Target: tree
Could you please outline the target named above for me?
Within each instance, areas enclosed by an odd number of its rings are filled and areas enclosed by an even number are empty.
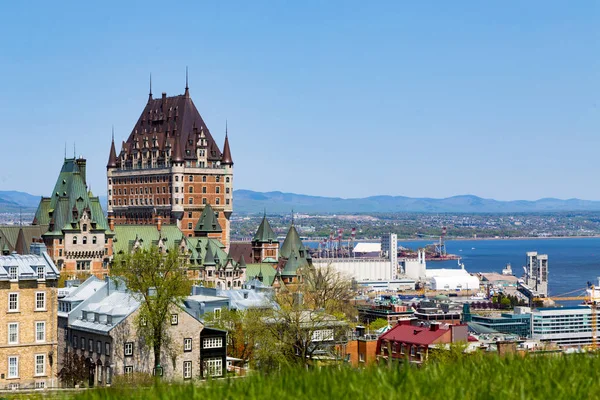
[[[330,264],[324,267],[306,267],[301,270],[302,281],[295,290],[291,289],[290,292],[298,292],[302,293],[303,301],[303,306],[316,310],[322,309],[331,314],[343,313],[347,319],[354,319],[356,313],[356,309],[351,302],[354,296],[352,288],[352,280],[338,271]],[[283,298],[279,301],[285,301]]]
[[[57,376],[63,384],[68,387],[73,387],[86,381],[89,371],[85,364],[85,361],[74,352],[70,351],[64,353],[63,365]]]
[[[378,330],[389,325],[388,321],[385,319],[381,318],[377,318],[369,324],[370,330]]]
[[[191,283],[186,276],[187,266],[185,257],[179,253],[177,246],[163,253],[156,245],[148,249],[137,249],[127,254],[118,254],[115,258],[111,270],[111,275],[118,280],[122,280],[130,291],[139,298],[141,304],[139,314],[136,323],[139,332],[146,337],[147,343],[153,348],[155,372],[160,366],[161,349],[171,341],[168,333],[170,310],[174,303],[177,303],[190,293]]]

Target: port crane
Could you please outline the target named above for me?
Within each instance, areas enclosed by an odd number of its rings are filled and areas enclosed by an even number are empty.
[[[556,301],[573,301],[582,300],[591,307],[591,321],[590,319],[591,327],[592,339],[590,347],[592,351],[596,351],[598,347],[597,346],[597,300],[595,294],[595,286],[588,281],[588,289],[585,296],[565,296],[565,295],[581,291],[583,289],[579,289],[569,292],[568,292],[563,295],[551,297],[533,297],[532,300],[537,301],[551,300]]]
[[[437,238],[440,240],[436,243],[434,243],[435,253],[442,257],[446,256],[445,236],[446,236],[447,230],[446,226],[442,226],[442,234],[439,236],[430,235],[417,233],[416,235],[420,237],[424,237]]]

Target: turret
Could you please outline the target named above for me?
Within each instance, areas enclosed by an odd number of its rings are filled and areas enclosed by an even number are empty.
[[[117,166],[117,159],[115,146],[114,139],[114,131],[113,133],[109,157],[107,165],[107,169],[114,168],[118,167]]]

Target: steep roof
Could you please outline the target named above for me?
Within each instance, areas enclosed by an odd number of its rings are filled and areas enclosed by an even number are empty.
[[[252,260],[252,244],[249,242],[230,242],[230,253],[234,260],[240,260],[241,256],[248,260]]]
[[[29,254],[29,248],[33,238],[42,238],[42,236],[46,231],[48,227],[44,225],[28,225],[24,226],[12,225],[7,225],[3,226],[0,226],[0,254],[4,252],[10,253],[13,251],[17,251],[17,241],[22,231],[24,242],[25,254]]]
[[[159,158],[168,159],[168,148],[172,149],[171,156],[178,154],[186,159],[196,159],[196,148],[200,148],[206,151],[208,161],[221,161],[223,155],[193,102],[186,89],[186,94],[168,97],[164,93],[161,98],[154,99],[151,94],[145,107],[133,128],[127,140],[123,143],[121,151],[117,160],[117,166],[121,166],[123,156],[128,164],[133,160],[132,153],[145,147],[150,150],[156,150],[159,154]]]
[[[232,160],[229,143],[227,133],[226,133],[224,145],[224,148],[222,157],[221,164],[228,165],[232,165],[234,164]]]
[[[289,258],[292,252],[292,251],[296,251],[297,255],[300,250],[304,251],[305,248],[296,229],[294,225],[292,224],[289,229],[283,244],[280,250],[280,256],[284,258]]]
[[[35,215],[34,221],[36,225],[48,225],[49,229],[43,236],[62,236],[65,231],[74,231],[79,230],[79,219],[86,211],[89,215],[92,231],[102,231],[111,234],[98,197],[92,196],[87,187],[85,175],[85,159],[65,159],[52,193],[50,197],[42,198]]]
[[[107,165],[107,168],[113,168],[117,166],[117,159],[115,146],[114,141],[114,134],[113,134],[110,151],[109,158]]]
[[[218,221],[215,213],[213,209],[210,204],[206,204],[195,228],[194,232],[198,234],[221,233],[222,229]]]
[[[264,243],[277,242],[277,237],[271,227],[266,217],[266,213],[265,213],[257,231],[256,232],[252,240],[254,242]]]
[[[262,263],[256,264],[247,264],[246,269],[246,277],[248,282],[261,275],[263,279],[262,281],[265,285],[272,286],[274,280],[277,273],[276,269],[270,264]]]
[[[132,251],[137,241],[139,248],[148,249],[152,246],[159,246],[159,240],[168,249],[179,245],[184,236],[180,229],[175,225],[161,225],[160,232],[155,225],[115,225],[115,237],[113,241],[113,250],[115,254],[122,253],[128,253]]]

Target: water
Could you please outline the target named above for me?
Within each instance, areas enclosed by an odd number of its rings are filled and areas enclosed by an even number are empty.
[[[590,281],[597,285],[600,274],[600,238],[574,238],[572,239],[534,239],[512,240],[456,240],[446,242],[447,252],[461,256],[466,269],[471,273],[480,272],[501,272],[507,263],[511,264],[514,275],[520,277],[523,273],[523,267],[526,263],[526,251],[536,251],[541,254],[548,254],[549,260],[549,296],[555,296],[580,289],[571,295],[580,295],[584,292],[587,282]],[[433,243],[431,240],[408,241],[400,240],[398,245],[414,249]],[[431,262],[427,263],[428,268],[458,268],[456,259],[455,261]]]

